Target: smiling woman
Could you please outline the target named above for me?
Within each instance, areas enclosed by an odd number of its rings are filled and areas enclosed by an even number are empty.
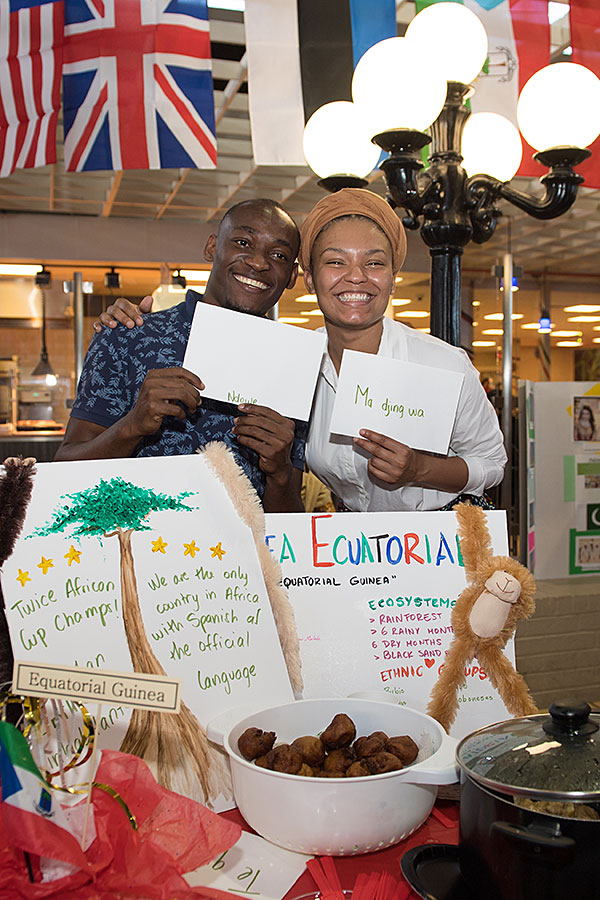
[[[328,340],[328,352],[319,377],[307,445],[307,460],[309,467],[340,501],[340,507],[355,511],[443,509],[468,495],[473,503],[484,504],[483,491],[501,481],[506,458],[497,417],[480,384],[479,375],[463,351],[384,316],[394,286],[395,277],[405,258],[406,240],[401,223],[386,201],[370,191],[348,188],[320,200],[301,227],[301,260],[308,289],[315,292],[324,317]],[[343,350],[350,349],[439,368],[439,391],[444,392],[444,369],[464,374],[464,379],[447,457],[419,451],[382,434],[362,429],[360,438],[331,437],[330,426]]]

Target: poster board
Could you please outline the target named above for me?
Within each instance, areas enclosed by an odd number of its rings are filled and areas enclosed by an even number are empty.
[[[396,697],[399,703],[424,711],[452,637],[451,611],[466,582],[457,535],[457,519],[453,512],[360,513],[266,515],[266,542],[282,568],[283,580],[294,609],[300,642],[305,698],[344,697],[359,691],[384,691]],[[508,717],[504,704],[476,660],[467,666],[466,686],[459,691],[459,712],[451,733],[459,737],[479,727]],[[505,512],[486,512],[494,554],[508,555],[508,548]],[[514,665],[514,643],[510,640],[505,652]]]
[[[539,580],[600,573],[600,458],[600,382],[548,382],[534,384],[535,416],[535,561],[534,574]],[[597,422],[595,429],[590,429],[581,415],[588,406]]]
[[[132,663],[140,649],[168,675],[182,679],[182,699],[201,726],[227,709],[251,703],[264,706],[291,701],[293,693],[273,614],[263,571],[254,534],[239,514],[230,494],[208,459],[232,467],[238,492],[246,490],[247,483],[224,446],[193,456],[37,464],[23,530],[3,568],[2,586],[15,659],[118,671],[158,671]],[[120,749],[133,720],[131,710],[117,704],[105,707],[99,723],[101,746]],[[135,600],[123,601],[133,591],[139,604],[139,621],[135,613]]]

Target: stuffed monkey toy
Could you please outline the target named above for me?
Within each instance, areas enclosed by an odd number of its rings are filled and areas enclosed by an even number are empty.
[[[514,716],[534,715],[538,711],[524,680],[501,651],[514,633],[517,621],[530,617],[534,610],[535,581],[530,572],[512,558],[492,555],[490,537],[483,508],[462,503],[456,506],[461,553],[469,583],[459,596],[452,612],[453,640],[447,653],[441,673],[432,691],[427,712],[449,731],[458,711],[458,687],[465,682],[464,666],[476,657],[492,684],[498,691],[510,714]]]

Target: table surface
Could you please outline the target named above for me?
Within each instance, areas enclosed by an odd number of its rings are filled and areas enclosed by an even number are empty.
[[[401,857],[413,847],[428,843],[458,844],[458,822],[459,812],[458,805],[455,801],[438,800],[432,813],[421,827],[405,840],[391,847],[372,853],[346,857],[335,857],[335,865],[343,889],[351,891],[359,873],[388,872],[402,884],[406,885],[407,891],[403,896],[403,900],[418,900],[418,895],[409,889],[403,878],[400,866]],[[288,892],[282,900],[288,900],[317,890],[315,883],[309,872],[305,871]],[[220,814],[225,818],[239,824],[246,830],[254,833],[241,816],[238,810],[234,809]]]

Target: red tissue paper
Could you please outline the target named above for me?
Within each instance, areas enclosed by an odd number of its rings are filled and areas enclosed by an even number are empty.
[[[158,784],[147,765],[137,757],[104,749],[94,780],[118,793],[139,826],[134,829],[122,804],[103,789],[93,788],[91,802],[95,837],[85,852],[85,858],[80,868],[62,863],[62,870],[69,873],[53,880],[46,880],[51,867],[37,855],[33,845],[25,855],[22,838],[13,840],[0,815],[0,897],[4,900],[36,900],[40,898],[60,898],[66,900],[175,900],[197,900],[203,898],[231,898],[232,894],[205,887],[190,887],[182,876],[207,863],[235,844],[241,835],[240,827],[220,817],[201,804],[167,790]]]

